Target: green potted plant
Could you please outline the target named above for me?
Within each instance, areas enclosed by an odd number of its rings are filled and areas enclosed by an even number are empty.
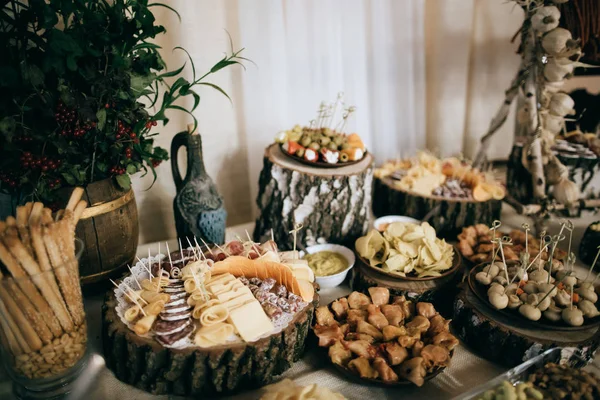
[[[95,220],[94,226],[83,221],[80,234],[89,246],[82,262],[83,276],[99,276],[132,260],[137,246],[137,212],[130,187],[130,176],[139,172],[156,174],[155,167],[168,158],[167,151],[154,145],[152,128],[160,122],[168,124],[168,111],[173,110],[188,113],[196,121],[192,113],[201,100],[196,87],[208,86],[227,96],[221,88],[204,79],[224,68],[242,62],[241,51],[233,51],[221,59],[206,73],[197,78],[192,59],[188,56],[193,79],[188,79],[183,75],[186,64],[174,70],[168,70],[153,39],[166,32],[163,26],[158,25],[152,11],[155,7],[165,7],[175,12],[170,6],[145,0],[8,0],[1,9],[0,38],[0,92],[0,191],[9,195],[13,203],[37,200],[50,204],[60,199],[66,187],[85,186],[87,195],[91,203],[113,203],[124,222],[113,224],[109,215],[93,209],[87,215]],[[175,104],[177,100],[189,96],[194,100],[190,110]],[[97,227],[103,223],[116,225],[111,229]],[[104,238],[97,237],[102,230]]]

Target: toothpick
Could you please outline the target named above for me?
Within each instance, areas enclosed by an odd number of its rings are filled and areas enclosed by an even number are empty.
[[[193,252],[195,260],[196,261],[198,261],[199,258],[195,248],[194,247],[191,242],[189,238],[189,237],[186,236],[186,238],[190,247]]]
[[[597,253],[592,264],[584,281],[587,281],[593,269],[594,268],[597,261],[600,255],[600,246],[598,246],[599,251]]]
[[[563,276],[560,280],[554,282],[554,287],[547,293],[545,295],[537,304],[536,307],[544,301],[557,287],[566,277],[571,275],[573,273],[570,271],[568,271],[568,273],[564,275]],[[571,286],[571,291],[573,288],[573,286]]]
[[[293,230],[290,231],[289,234],[293,234],[293,240],[294,238],[293,245],[293,254],[294,260],[296,259],[296,255],[297,239],[297,234],[303,227],[303,225],[301,224],[296,224]]]
[[[169,260],[169,262],[172,269],[173,265],[170,251],[168,244],[168,242],[166,242],[166,246]]]
[[[501,221],[497,220],[494,220],[492,224],[491,230],[493,230],[492,249],[492,259],[490,265],[490,266],[494,264],[495,263],[495,259],[497,255],[497,250],[495,249],[496,237],[496,231],[501,225]],[[488,276],[491,268],[488,268],[488,270],[486,276]]]
[[[274,243],[275,242],[274,239],[274,232],[272,228],[271,229],[271,239]]]
[[[573,260],[571,253],[572,239],[573,234],[574,226],[571,220],[567,220],[567,230],[569,230],[569,242],[567,256],[567,262],[570,266],[571,270],[572,270],[574,262],[574,258]]]
[[[201,255],[203,259],[203,260],[207,260],[207,259],[198,242],[195,236],[194,237],[194,242],[198,248],[199,252]],[[211,252],[210,248],[208,249],[211,255],[212,255],[212,250]]]
[[[201,238],[200,239],[204,245],[208,250],[210,254],[214,256],[214,255],[211,249],[208,245],[204,240],[205,239]]]
[[[141,262],[143,267],[149,272],[150,278],[151,279],[155,278],[154,277],[151,271],[150,265],[151,267],[151,262],[149,258],[148,261],[148,266],[141,260],[137,256],[138,261]]]
[[[259,256],[261,254],[259,249],[256,246],[256,245],[251,238],[246,228],[245,232],[248,238],[248,239],[252,245],[252,246]]]
[[[127,269],[128,268],[131,274],[131,275],[137,284],[140,290],[142,288],[141,285],[135,276],[133,272],[131,267],[130,267],[128,263],[127,265]]]
[[[511,241],[510,237],[506,236],[503,237],[498,240],[499,246],[502,259],[504,266],[505,273],[507,282],[511,281],[510,280],[508,274],[508,266],[507,266],[503,250],[503,245],[507,243],[507,245],[511,243]],[[503,242],[506,241],[505,243]]]
[[[157,255],[160,255],[161,253],[160,246],[160,242],[158,242],[158,251]]]
[[[337,110],[338,104],[343,104],[343,102],[342,100],[344,96],[344,94],[343,92],[339,92],[337,95],[337,97],[332,110],[331,118],[329,122],[329,127],[333,129],[332,124],[334,121]]]
[[[122,282],[129,291],[134,295],[133,297],[135,297],[135,289],[134,291],[128,284],[124,281]],[[138,300],[140,300],[147,304],[148,304],[148,302],[142,298],[138,296]],[[128,297],[130,297],[129,294]]]
[[[555,250],[558,245],[558,243],[562,240],[559,232],[559,235],[556,235],[552,237],[553,244],[552,249],[552,251],[548,258],[549,266],[549,270],[547,283],[549,283],[553,267],[553,262],[554,258],[553,258]],[[564,239],[564,236],[561,237]],[[562,233],[562,228],[561,231]]]
[[[573,291],[574,285],[571,285],[570,307],[571,311],[573,308]]]
[[[230,252],[229,254],[225,249],[218,245],[219,244],[214,243],[215,246],[227,256],[229,257],[230,256]]]
[[[179,248],[179,249],[181,253],[183,249],[182,247],[181,238],[178,238]],[[182,254],[182,259],[183,257],[183,252]]]
[[[141,307],[139,303],[135,300],[135,296],[133,296],[124,291],[124,294],[133,302],[138,306],[144,315],[145,317],[146,315],[147,314],[143,311],[143,307]],[[118,289],[120,289],[119,285],[111,279],[109,279],[114,286]]]

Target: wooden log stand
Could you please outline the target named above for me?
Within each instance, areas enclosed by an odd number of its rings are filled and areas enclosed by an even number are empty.
[[[302,356],[307,335],[315,308],[318,304],[319,296],[315,294],[315,300],[296,316],[282,332],[249,344],[243,343],[227,346],[217,346],[207,349],[194,348],[178,349],[167,349],[154,340],[138,336],[123,323],[116,313],[116,301],[112,290],[107,294],[103,309],[103,324],[102,329],[104,352],[107,367],[112,370],[119,380],[154,394],[172,394],[176,395],[202,397],[231,393],[263,386],[271,382],[275,376],[281,374]]]
[[[515,318],[511,318],[495,311],[488,305],[481,302],[465,284],[455,300],[452,327],[454,331],[462,341],[481,356],[491,361],[509,368],[517,365],[537,355],[550,348],[557,347],[572,348],[574,354],[579,356],[587,362],[593,361],[594,355],[600,344],[600,328],[596,327],[580,331],[556,331],[532,329],[519,321]],[[563,351],[565,360],[574,363],[576,358],[571,359],[572,353]]]
[[[373,156],[369,153],[358,163],[337,168],[321,168],[305,165],[286,156],[276,143],[265,149],[264,164],[259,180],[259,191],[257,202],[260,212],[254,231],[254,240],[261,241],[271,238],[271,228],[275,239],[281,249],[293,249],[294,239],[289,233],[298,224],[302,224],[303,228],[298,234],[297,239],[300,246],[307,246],[322,242],[352,245],[357,238],[365,234],[370,227],[373,168]]]
[[[456,235],[460,233],[463,227],[480,223],[491,225],[494,220],[500,219],[502,201],[492,199],[485,202],[478,202],[461,199],[450,199],[434,196],[425,197],[399,189],[389,177],[374,180],[373,211],[376,217],[380,217],[388,215],[402,215],[411,217],[421,220],[427,220],[436,230],[439,237],[455,239]]]

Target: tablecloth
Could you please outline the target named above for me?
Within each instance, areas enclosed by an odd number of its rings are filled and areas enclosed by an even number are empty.
[[[393,388],[384,388],[376,386],[368,386],[351,381],[342,376],[330,365],[320,349],[309,348],[302,359],[293,365],[281,378],[289,378],[301,385],[316,383],[327,387],[342,394],[349,399],[451,399],[481,384],[507,370],[489,362],[472,352],[461,343],[455,351],[451,365],[446,371],[419,388],[408,386]],[[85,295],[86,309],[90,334],[89,342],[92,353],[87,371],[79,380],[80,385],[74,397],[88,400],[121,399],[133,400],[142,399],[181,399],[177,396],[154,396],[118,381],[104,365],[101,355],[101,307],[104,294]],[[341,296],[348,294],[350,290],[346,285],[331,289],[323,289],[320,293],[321,304],[326,304]],[[519,227],[524,220],[509,208],[504,208],[502,220],[506,226]],[[576,227],[574,238],[574,247],[578,245],[585,228],[591,221],[591,215],[587,214],[584,218],[574,220]],[[227,228],[227,239],[245,236],[245,230],[252,231],[253,223]],[[223,398],[233,400],[259,399],[261,391],[257,390]],[[10,384],[4,375],[0,381],[0,399],[10,398]],[[139,257],[147,256],[149,246],[155,253],[158,244],[141,245],[138,250]],[[168,242],[171,249],[177,248],[177,242],[173,240]],[[551,228],[556,229],[559,221],[552,221]],[[596,356],[595,365],[600,367],[600,358]]]

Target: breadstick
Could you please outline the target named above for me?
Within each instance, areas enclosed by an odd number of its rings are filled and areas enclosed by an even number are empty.
[[[64,214],[64,210],[58,210],[56,214],[54,220],[56,221],[60,220],[63,216]]]
[[[59,223],[55,223],[43,227],[42,236],[50,259],[53,266],[53,270],[60,286],[62,294],[74,324],[78,326],[83,322],[82,303],[79,295],[79,304],[75,304],[78,298],[77,291],[80,293],[80,287],[76,288],[72,288],[71,272],[69,269],[69,265],[65,265],[61,253],[61,248],[55,235],[53,226]]]
[[[74,216],[73,224],[76,226],[81,217],[81,216],[83,212],[87,207],[87,202],[84,200],[80,200],[75,208],[73,212]]]
[[[33,207],[31,212],[29,221],[32,244],[38,263],[41,269],[46,272],[52,272],[51,264],[46,251],[42,237],[40,220],[41,220],[43,208],[43,203],[36,202]],[[48,282],[56,294],[61,303],[61,308],[66,310],[66,306],[64,302],[55,278],[54,273],[49,273],[47,277]]]
[[[17,356],[23,353],[23,352],[16,339],[12,331],[4,319],[5,318],[0,318],[0,338],[5,348],[9,349],[13,355],[13,356]]]
[[[15,339],[19,347],[24,353],[28,353],[32,351],[20,330],[12,317],[8,312],[5,305],[0,298],[0,312],[4,317],[0,319],[0,323],[5,333],[11,332]]]
[[[62,302],[60,298],[52,288],[48,282],[45,275],[40,274],[40,268],[32,257],[27,253],[19,239],[10,234],[6,234],[2,237],[7,245],[6,247],[0,242],[0,259],[4,264],[22,288],[24,292],[33,302],[40,313],[48,317],[48,324],[53,323],[53,319],[57,318],[59,323],[65,331],[69,332],[73,330],[73,323],[66,309],[62,306]],[[41,293],[45,298],[42,297],[31,283],[29,279],[17,279],[27,277],[26,272],[31,275],[31,279],[39,289]]]
[[[14,319],[27,344],[31,350],[35,351],[39,350],[43,346],[42,342],[29,322],[23,314],[20,308],[5,290],[0,290],[0,298],[4,304],[9,313]]]
[[[5,279],[5,288],[9,294],[20,307],[23,313],[30,323],[35,332],[45,345],[51,343],[54,336],[50,331],[42,317],[34,307],[27,297],[23,293],[16,284],[13,279]]]
[[[42,224],[47,225],[47,224],[51,224],[53,222],[52,215],[52,211],[48,208],[43,208],[42,213]]]
[[[16,209],[16,215],[17,227],[21,240],[30,254],[33,254],[30,241],[30,236],[29,231],[27,226],[29,217],[33,206],[33,202],[29,202],[24,206],[18,206]]]
[[[52,229],[55,233],[56,242],[62,250],[61,252],[64,265],[68,265],[68,276],[70,279],[70,287],[72,288],[74,305],[72,305],[83,322],[85,317],[81,288],[79,281],[78,261],[75,254],[74,229],[72,211],[66,210],[64,219],[54,225]]]
[[[75,208],[77,204],[80,200],[84,192],[84,189],[80,187],[75,187],[65,208],[67,210],[74,211]]]
[[[8,216],[5,221],[8,228],[9,227],[15,227],[17,226],[17,222],[15,218],[12,216]]]

